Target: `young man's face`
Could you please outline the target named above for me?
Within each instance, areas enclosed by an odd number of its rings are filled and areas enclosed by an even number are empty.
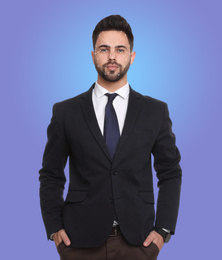
[[[131,52],[129,42],[127,37],[124,32],[111,30],[112,31],[104,31],[100,33],[95,46],[95,50],[92,54],[93,61],[96,69],[98,73],[101,77],[107,81],[111,82],[115,82],[126,76],[126,74],[135,57],[135,52]]]

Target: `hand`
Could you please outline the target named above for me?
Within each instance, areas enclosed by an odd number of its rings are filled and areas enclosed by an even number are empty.
[[[66,233],[64,229],[62,229],[60,230],[53,235],[53,239],[55,243],[56,247],[63,241],[67,247],[68,246],[71,244],[71,243],[69,238]]]
[[[146,239],[143,244],[146,248],[147,247],[149,246],[151,242],[155,243],[159,249],[160,251],[161,249],[162,248],[164,244],[164,240],[162,236],[158,233],[156,231],[152,231]]]

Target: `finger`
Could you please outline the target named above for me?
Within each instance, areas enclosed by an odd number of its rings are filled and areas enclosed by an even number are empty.
[[[56,247],[62,242],[62,238],[60,236],[58,232],[53,235],[53,239],[55,243]]]
[[[53,239],[56,246],[57,247],[61,242],[58,238],[54,237],[54,239]]]
[[[143,244],[146,248],[147,247],[151,244],[152,241],[153,243],[153,239],[154,239],[151,233],[146,239]]]
[[[63,229],[60,233],[60,236],[62,240],[65,244],[67,246],[69,246],[71,243],[69,238],[64,230]]]
[[[58,239],[57,241],[53,241],[55,242],[55,246],[58,247],[58,245],[62,242],[58,242]]]

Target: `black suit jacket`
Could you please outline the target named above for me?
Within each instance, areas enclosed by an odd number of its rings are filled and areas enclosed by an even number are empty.
[[[141,245],[154,227],[170,229],[174,234],[178,212],[181,180],[180,155],[175,143],[175,137],[171,129],[171,122],[166,104],[162,102],[140,94],[130,89],[129,103],[123,131],[113,160],[111,159],[96,119],[92,101],[92,92],[94,85],[88,91],[74,98],[55,104],[53,108],[53,115],[47,131],[48,139],[43,158],[43,166],[40,172],[40,197],[42,214],[48,237],[53,233],[64,228],[70,238],[72,247],[90,248],[99,246],[105,242],[111,230],[115,211],[121,231],[129,243],[133,245]],[[154,154],[154,166],[157,173],[159,190],[156,215],[154,211],[154,203],[153,184],[151,166],[151,154]],[[69,156],[69,187],[65,202],[63,198],[63,192],[65,181],[64,168]]]

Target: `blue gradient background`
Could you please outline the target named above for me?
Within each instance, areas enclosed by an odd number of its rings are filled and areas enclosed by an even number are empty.
[[[118,13],[126,18],[134,31],[136,58],[129,72],[129,81],[133,88],[142,93],[162,100],[168,103],[178,146],[182,155],[183,182],[180,209],[176,234],[160,253],[159,260],[188,259],[219,259],[221,240],[221,163],[222,129],[221,117],[222,107],[222,54],[221,50],[222,42],[221,26],[222,22],[222,2],[214,0],[160,1],[88,1],[49,1],[45,0],[25,1],[1,1],[0,10],[1,42],[0,55],[1,66],[0,71],[1,100],[0,104],[1,132],[1,182],[0,186],[1,212],[1,259],[59,259],[53,243],[47,241],[40,211],[38,189],[38,171],[41,167],[42,156],[46,140],[46,129],[50,121],[52,106],[55,102],[74,96],[88,89],[96,79],[96,73],[90,55],[92,49],[91,34],[98,21],[108,15]]]

